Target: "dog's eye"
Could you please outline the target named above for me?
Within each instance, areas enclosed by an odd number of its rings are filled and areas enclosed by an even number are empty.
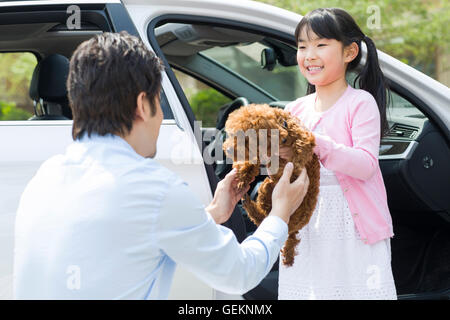
[[[281,141],[282,144],[286,143],[287,139],[285,138],[284,137]]]

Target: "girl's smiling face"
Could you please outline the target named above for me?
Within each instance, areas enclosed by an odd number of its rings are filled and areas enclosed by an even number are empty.
[[[312,30],[307,31],[308,28],[303,28],[298,40],[297,60],[300,70],[310,84],[317,86],[326,86],[339,80],[345,80],[345,76],[347,65],[351,60],[349,56],[353,56],[350,51],[353,46],[344,49],[342,43],[334,39],[319,38]]]

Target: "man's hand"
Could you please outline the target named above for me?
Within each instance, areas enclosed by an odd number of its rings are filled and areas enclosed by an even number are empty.
[[[250,187],[249,185],[245,186],[241,192],[238,192],[237,185],[238,181],[236,178],[237,171],[234,169],[226,175],[218,184],[212,202],[204,209],[209,212],[217,224],[221,224],[227,221],[230,217],[237,203],[244,195],[248,191]]]
[[[289,162],[285,167],[282,176],[273,190],[272,197],[272,209],[270,215],[277,215],[287,223],[288,223],[291,216],[301,204],[307,192],[309,185],[309,181],[306,170],[304,168],[298,178],[292,183],[289,182],[293,171],[293,164]]]

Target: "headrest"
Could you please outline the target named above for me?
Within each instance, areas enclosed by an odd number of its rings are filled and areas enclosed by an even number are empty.
[[[29,93],[31,98],[35,101],[38,101],[41,97],[44,101],[53,102],[63,102],[67,101],[67,93],[66,82],[69,70],[69,60],[64,56],[57,54],[53,54],[46,57],[38,63],[33,73]]]

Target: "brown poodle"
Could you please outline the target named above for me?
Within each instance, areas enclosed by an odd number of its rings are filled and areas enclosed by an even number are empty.
[[[272,207],[272,192],[282,174],[287,161],[276,156],[278,152],[278,146],[292,146],[293,155],[291,162],[295,165],[291,178],[291,183],[298,177],[302,169],[306,167],[310,183],[307,193],[302,203],[291,216],[288,226],[289,235],[282,252],[284,265],[292,266],[295,255],[295,248],[300,241],[297,237],[298,231],[308,223],[316,205],[319,190],[320,168],[319,161],[313,150],[315,143],[314,135],[299,124],[299,120],[290,115],[287,111],[267,105],[252,104],[240,108],[232,112],[229,116],[225,126],[227,138],[224,143],[223,148],[228,158],[233,159],[233,167],[238,170],[237,176],[240,182],[237,187],[242,188],[250,183],[259,174],[265,163],[270,172],[259,188],[256,203],[246,194],[243,205],[251,220],[258,226],[270,212]],[[254,150],[256,139],[258,146],[258,151]],[[275,166],[277,160],[279,165]]]

